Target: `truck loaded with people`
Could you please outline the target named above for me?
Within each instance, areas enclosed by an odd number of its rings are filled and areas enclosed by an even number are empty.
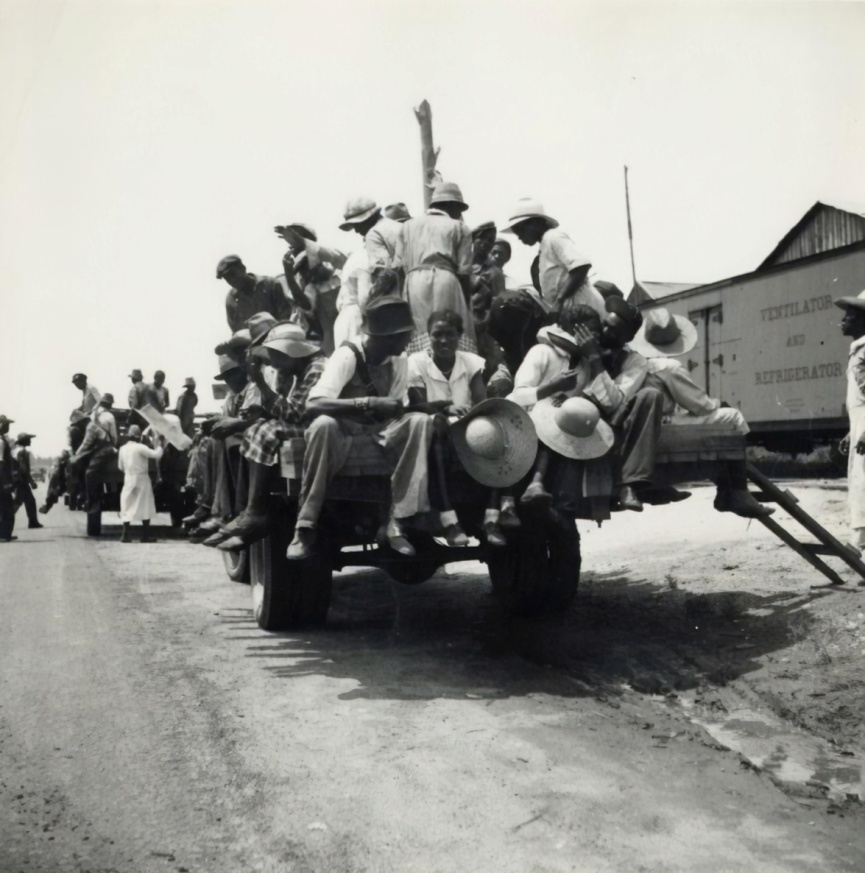
[[[610,285],[589,280],[590,263],[537,200],[520,200],[503,229],[528,246],[539,246],[532,287],[510,288],[503,271],[511,246],[491,221],[470,229],[462,217],[468,207],[457,184],[442,182],[435,188],[426,214],[412,219],[402,203],[383,209],[366,197],[348,202],[341,228],[357,232],[363,244],[349,257],[319,244],[316,233],[304,222],[276,227],[288,246],[280,278],[252,275],[237,254],[220,260],[216,275],[230,286],[225,309],[232,335],[215,349],[226,394],[222,414],[205,421],[191,451],[188,485],[197,495],[197,509],[186,518],[192,540],[222,550],[231,578],[251,582],[256,619],[266,630],[324,621],[328,610],[332,572],[347,566],[379,566],[404,583],[422,582],[446,562],[476,558],[487,562],[495,592],[509,611],[523,613],[565,608],[576,594],[580,569],[578,521],[604,522],[616,513],[687,499],[675,483],[708,476],[717,483],[716,510],[762,519],[773,513],[747,490],[743,415],[700,390],[675,360],[695,339],[687,320],[657,311],[647,320]]]

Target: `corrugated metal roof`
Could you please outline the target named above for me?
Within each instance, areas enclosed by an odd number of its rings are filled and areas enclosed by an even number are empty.
[[[758,266],[757,271],[773,266],[798,260],[813,255],[854,244],[865,240],[865,207],[851,204],[845,207],[817,201],[782,239],[763,262]]]
[[[681,293],[699,287],[700,283],[681,283],[637,281],[628,296],[628,302],[638,306],[651,301],[656,301],[671,295]]]

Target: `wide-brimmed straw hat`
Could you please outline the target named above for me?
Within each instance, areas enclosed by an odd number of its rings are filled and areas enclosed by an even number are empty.
[[[664,306],[644,312],[643,325],[628,344],[633,349],[645,357],[680,356],[690,351],[696,346],[698,339],[697,327],[688,319],[679,315],[673,315]]]
[[[342,230],[352,230],[356,224],[360,224],[370,218],[380,209],[374,200],[368,197],[358,197],[347,202],[344,212],[344,221],[338,226]]]
[[[855,297],[843,297],[834,301],[835,305],[843,309],[852,308],[861,309],[865,309],[865,289]]]
[[[430,202],[430,207],[440,203],[455,203],[460,205],[467,209],[469,208],[465,200],[459,187],[456,183],[443,181],[437,184],[432,194]]]
[[[601,419],[597,407],[590,401],[584,398],[569,398],[559,404],[554,396],[539,401],[532,409],[530,415],[540,441],[549,448],[566,457],[577,460],[588,460],[604,456],[614,444],[614,434],[611,427]]]
[[[559,222],[547,214],[543,205],[540,201],[534,198],[521,198],[512,209],[508,220],[505,226],[501,229],[500,233],[512,233],[514,227],[522,222],[532,218],[543,218],[551,228],[558,227]]]
[[[271,314],[267,312],[259,312],[251,316],[246,322],[249,330],[251,339],[250,346],[260,345],[264,340],[271,329],[279,323],[277,319]]]
[[[237,360],[228,355],[222,354],[219,357],[218,363],[220,371],[219,374],[213,377],[215,381],[225,381],[228,373],[235,370],[239,371],[242,369]]]
[[[518,404],[503,398],[490,398],[478,404],[465,416],[453,424],[450,429],[451,441],[462,465],[472,478],[486,486],[496,488],[508,487],[517,483],[529,472],[537,454],[537,434],[528,413]]]
[[[242,328],[234,333],[230,339],[220,343],[215,347],[214,352],[218,355],[225,355],[231,353],[237,354],[247,349],[251,343],[251,331],[247,328]]]
[[[321,351],[320,343],[307,339],[305,331],[299,325],[292,323],[280,323],[270,330],[261,347],[283,354],[290,358],[303,358],[317,353]]]

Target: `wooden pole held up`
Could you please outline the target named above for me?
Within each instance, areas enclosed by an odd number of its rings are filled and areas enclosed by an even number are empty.
[[[435,168],[440,150],[434,147],[432,129],[432,115],[431,108],[427,100],[423,100],[419,106],[413,110],[420,127],[423,182],[423,200],[425,209],[429,207],[433,187],[441,179]]]
[[[629,238],[633,285],[635,288],[637,283],[636,277],[634,256],[633,237],[630,206],[628,180],[628,169],[625,165],[624,172],[626,203],[628,234]]]

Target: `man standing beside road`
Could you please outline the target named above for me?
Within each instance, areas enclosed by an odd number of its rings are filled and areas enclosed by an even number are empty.
[[[88,377],[82,373],[76,373],[72,378],[72,382],[82,393],[82,402],[77,408],[86,415],[90,415],[93,411],[101,398],[101,394],[97,388],[88,382]]]
[[[27,433],[20,433],[17,438],[16,445],[12,451],[13,457],[17,467],[17,480],[15,498],[15,511],[23,504],[28,518],[28,527],[32,529],[44,527],[38,520],[36,501],[33,494],[36,484],[32,476],[30,452],[29,448],[32,439],[35,435]]]
[[[225,280],[231,287],[225,302],[227,321],[232,333],[245,328],[247,320],[256,313],[268,312],[278,320],[288,320],[294,312],[294,305],[277,279],[248,272],[240,257],[236,255],[228,255],[217,264],[216,278]]]
[[[836,300],[834,304],[844,311],[840,326],[843,335],[851,338],[847,370],[847,386],[846,403],[850,427],[840,446],[842,452],[848,456],[848,500],[852,540],[849,544],[860,556],[865,548],[865,290],[854,298],[847,297]]]
[[[18,538],[13,535],[16,508],[14,495],[16,482],[15,463],[12,454],[12,447],[7,437],[12,420],[8,419],[5,415],[0,415],[0,542],[9,542]]]

